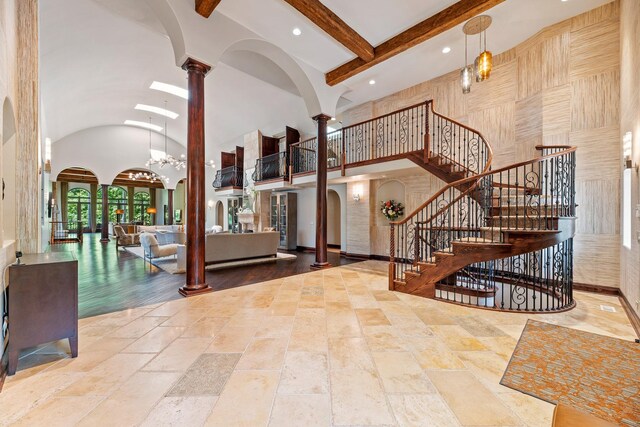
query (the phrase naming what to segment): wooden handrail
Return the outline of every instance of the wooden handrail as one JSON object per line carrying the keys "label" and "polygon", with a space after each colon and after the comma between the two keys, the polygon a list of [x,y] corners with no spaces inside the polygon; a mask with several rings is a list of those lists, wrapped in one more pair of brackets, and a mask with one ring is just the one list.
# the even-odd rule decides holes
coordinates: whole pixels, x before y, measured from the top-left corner
{"label": "wooden handrail", "polygon": [[[574,146],[569,149],[518,163],[506,166],[500,169],[487,171],[480,174],[458,180],[448,184],[417,208],[410,214],[400,221],[393,221],[389,224],[397,225],[401,225],[406,223],[413,217],[435,200],[447,191],[451,189],[467,183],[475,181],[474,185],[464,191],[456,198],[438,212],[440,212],[447,208],[475,188],[480,179],[487,176],[524,166],[537,163],[552,158],[561,156],[576,151],[577,147]],[[438,213],[436,213],[426,222],[430,222]]]}

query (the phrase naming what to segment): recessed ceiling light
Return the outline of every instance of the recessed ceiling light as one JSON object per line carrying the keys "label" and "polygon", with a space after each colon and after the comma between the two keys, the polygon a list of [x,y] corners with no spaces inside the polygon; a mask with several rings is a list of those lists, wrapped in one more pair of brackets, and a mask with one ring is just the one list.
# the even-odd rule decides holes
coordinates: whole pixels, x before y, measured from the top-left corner
{"label": "recessed ceiling light", "polygon": [[300,36],[302,33],[301,29],[297,27],[292,30],[293,35],[298,36]]}
{"label": "recessed ceiling light", "polygon": [[164,116],[168,117],[172,119],[176,119],[179,115],[179,114],[163,108],[148,105],[142,104],[137,104],[135,107],[136,110],[140,110],[144,111],[151,112]]}
{"label": "recessed ceiling light", "polygon": [[451,50],[451,48],[447,46],[448,47],[444,47],[442,50],[442,53],[445,54],[449,53]]}
{"label": "recessed ceiling light", "polygon": [[188,90],[169,84],[155,81],[151,84],[150,89],[157,90],[172,94],[188,100],[189,96]]}
{"label": "recessed ceiling light", "polygon": [[124,124],[127,125],[136,126],[144,128],[153,130],[157,132],[159,132],[163,130],[164,129],[160,126],[156,125],[146,122],[131,120],[125,120]]}
{"label": "recessed ceiling light", "polygon": [[369,79],[369,84],[371,85],[375,85],[376,83],[377,82],[373,79],[371,79],[370,81]]}
{"label": "recessed ceiling light", "polygon": [[567,2],[569,0],[560,0],[563,2]]}

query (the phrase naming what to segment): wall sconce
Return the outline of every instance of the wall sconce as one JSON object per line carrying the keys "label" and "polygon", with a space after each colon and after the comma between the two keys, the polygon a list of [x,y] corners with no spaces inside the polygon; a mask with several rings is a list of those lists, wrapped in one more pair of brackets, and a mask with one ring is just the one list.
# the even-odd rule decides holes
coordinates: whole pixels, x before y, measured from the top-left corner
{"label": "wall sconce", "polygon": [[627,169],[635,167],[633,165],[632,153],[633,143],[632,145],[633,139],[632,132],[626,132],[623,137],[623,168]]}
{"label": "wall sconce", "polygon": [[356,202],[359,202],[362,194],[362,186],[360,185],[354,185],[352,193],[353,200]]}
{"label": "wall sconce", "polygon": [[209,209],[212,209],[214,206],[214,202],[213,200],[209,200],[207,204]]}

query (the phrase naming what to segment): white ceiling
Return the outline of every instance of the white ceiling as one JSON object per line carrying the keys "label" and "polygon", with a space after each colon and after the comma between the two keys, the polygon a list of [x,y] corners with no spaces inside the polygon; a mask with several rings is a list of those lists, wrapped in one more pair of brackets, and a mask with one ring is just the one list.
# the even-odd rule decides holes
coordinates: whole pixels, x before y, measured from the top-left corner
{"label": "white ceiling", "polygon": [[[132,108],[138,103],[161,106],[168,99],[168,109],[178,112],[181,117],[169,123],[169,137],[186,145],[186,102],[179,98],[149,90],[150,83],[155,80],[186,87],[185,72],[175,66],[171,45],[163,30],[143,0],[56,0],[40,2],[41,81],[43,112],[46,121],[42,134],[54,141],[80,130],[97,126],[123,123],[125,119],[148,121],[148,115]],[[304,103],[288,78],[273,64],[251,55],[238,54],[224,59],[206,79],[206,139],[209,152],[227,149],[240,142],[245,133],[259,129],[270,135],[281,132],[285,125],[296,127],[304,133],[313,132],[313,122],[307,117]],[[332,39],[282,0],[223,0],[215,13],[223,14],[320,71],[326,72],[352,59],[354,55]],[[464,39],[461,29],[457,27],[346,81],[350,91],[345,97],[352,101],[347,108],[397,91],[459,68],[463,64]],[[488,32],[488,46],[495,54],[511,48],[546,26],[604,4],[610,0],[508,0],[487,12],[495,20]],[[323,2],[372,44],[376,45],[455,2],[455,0],[323,0]],[[294,27],[302,28],[302,35],[296,38],[291,32]],[[451,46],[452,52],[446,55],[440,53],[443,46]],[[372,77],[378,82],[374,87],[367,83]],[[155,123],[163,124],[164,119],[155,116]]]}

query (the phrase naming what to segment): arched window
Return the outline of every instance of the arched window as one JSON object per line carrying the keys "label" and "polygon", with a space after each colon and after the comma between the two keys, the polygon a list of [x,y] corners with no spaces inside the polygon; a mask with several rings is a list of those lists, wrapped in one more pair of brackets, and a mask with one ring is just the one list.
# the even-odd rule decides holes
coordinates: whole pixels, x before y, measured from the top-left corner
{"label": "arched window", "polygon": [[144,224],[151,224],[151,215],[146,212],[146,210],[150,205],[151,201],[150,198],[150,194],[147,192],[136,192],[134,195],[134,221],[138,222],[138,221]]}
{"label": "arched window", "polygon": [[[116,186],[108,186],[108,211],[109,215],[108,222],[118,222],[118,220],[123,221],[124,219],[129,217],[127,213],[128,209],[127,191],[123,188]],[[97,192],[97,222],[102,224],[102,188],[99,188]],[[116,210],[123,209],[125,213],[118,218]]]}
{"label": "arched window", "polygon": [[78,221],[83,223],[83,227],[87,228],[90,224],[90,194],[88,190],[80,188],[73,188],[67,191],[67,213],[69,221]]}

